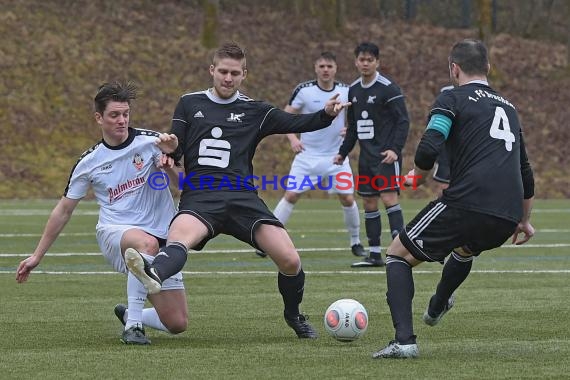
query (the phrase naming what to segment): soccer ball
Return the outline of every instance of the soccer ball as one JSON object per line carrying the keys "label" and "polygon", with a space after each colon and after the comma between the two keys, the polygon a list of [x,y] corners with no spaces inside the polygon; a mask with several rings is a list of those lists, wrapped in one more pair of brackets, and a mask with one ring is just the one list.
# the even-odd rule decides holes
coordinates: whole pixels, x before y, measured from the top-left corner
{"label": "soccer ball", "polygon": [[367,329],[368,325],[368,315],[366,310],[362,304],[353,299],[340,299],[331,304],[326,311],[324,317],[324,325],[327,332],[337,340],[346,342],[355,340],[361,337]]}

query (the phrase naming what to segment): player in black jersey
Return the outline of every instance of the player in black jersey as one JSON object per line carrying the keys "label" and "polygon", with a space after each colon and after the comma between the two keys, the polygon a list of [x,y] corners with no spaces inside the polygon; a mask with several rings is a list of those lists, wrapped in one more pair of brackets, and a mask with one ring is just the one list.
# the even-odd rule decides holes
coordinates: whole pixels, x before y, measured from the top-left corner
{"label": "player in black jersey", "polygon": [[355,63],[360,73],[360,78],[351,84],[347,100],[353,104],[347,111],[348,128],[343,143],[334,159],[334,163],[341,164],[358,140],[360,147],[360,153],[358,165],[358,177],[363,181],[354,181],[357,192],[363,199],[365,215],[365,226],[369,247],[369,256],[362,261],[354,263],[351,267],[373,267],[384,266],[380,249],[381,223],[378,201],[382,199],[388,218],[392,239],[403,229],[403,217],[398,198],[400,187],[402,152],[409,130],[409,120],[403,94],[400,89],[392,80],[378,72],[379,62],[379,49],[374,43],[365,42],[358,45],[355,50]]}
{"label": "player in black jersey", "polygon": [[185,179],[178,212],[171,224],[168,236],[168,245],[160,252],[151,266],[138,255],[132,257],[132,270],[151,293],[160,291],[162,281],[182,269],[186,261],[188,249],[201,250],[207,241],[221,233],[231,235],[268,254],[278,267],[278,287],[284,302],[284,316],[288,325],[294,329],[299,338],[317,338],[316,332],[298,309],[303,297],[305,275],[302,269],[300,257],[282,224],[270,211],[258,195],[253,180],[252,160],[257,146],[262,139],[268,135],[304,132],[325,128],[349,103],[342,104],[335,95],[325,105],[323,110],[311,114],[295,115],[278,109],[266,103],[252,100],[238,91],[247,74],[245,53],[237,44],[229,43],[217,50],[209,70],[213,80],[213,87],[207,90],[183,95],[176,106],[172,122],[172,134],[162,134],[158,143],[163,152],[171,154],[176,161],[184,157]]}
{"label": "player in black jersey", "polygon": [[[388,290],[386,295],[395,329],[395,339],[384,348],[373,354],[373,358],[400,358],[417,357],[419,353],[412,324],[412,302],[414,291],[412,268],[424,261],[442,261],[447,257],[439,284],[423,316],[424,323],[434,327],[454,304],[453,293],[470,273],[473,257],[484,251],[499,247],[511,236],[514,244],[523,244],[534,235],[534,229],[529,221],[534,191],[534,178],[527,156],[522,133],[515,107],[488,85],[487,78],[489,67],[487,49],[481,41],[468,39],[454,44],[449,57],[450,77],[456,88],[440,93],[431,109],[427,128],[418,146],[415,157],[415,168],[408,174],[420,176],[424,181],[444,143],[448,154],[451,168],[450,184],[442,197],[426,206],[405,228],[388,248],[386,272]],[[519,241],[519,233],[525,234]]]}

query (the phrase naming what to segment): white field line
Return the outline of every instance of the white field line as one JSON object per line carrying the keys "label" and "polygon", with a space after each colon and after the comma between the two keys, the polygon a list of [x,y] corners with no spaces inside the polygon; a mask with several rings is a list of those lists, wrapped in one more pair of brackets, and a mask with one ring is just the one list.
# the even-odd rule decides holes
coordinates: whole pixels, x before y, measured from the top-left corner
{"label": "white field line", "polygon": [[[344,229],[288,229],[286,230],[290,233],[346,233],[348,230]],[[13,238],[36,237],[41,237],[42,233],[0,233],[0,238]],[[62,233],[58,236],[65,237],[88,236],[95,236],[95,232],[71,232],[69,233]],[[570,233],[570,229],[537,229],[534,233]],[[390,231],[388,228],[381,231],[384,232],[389,233]]]}
{"label": "white field line", "polygon": [[[229,276],[240,275],[268,275],[275,276],[276,271],[187,271],[182,271],[183,275]],[[570,274],[570,269],[568,270],[473,270],[469,273],[486,274]],[[34,274],[61,275],[123,275],[123,274],[111,271],[34,271]],[[381,270],[377,271],[347,270],[341,270],[339,271],[308,271],[305,273],[312,275],[328,275],[345,274],[360,275],[364,274],[385,275],[385,271]],[[441,270],[414,270],[413,274],[441,274]],[[0,274],[14,274],[14,271],[0,271]]]}
{"label": "white field line", "polygon": [[[502,248],[512,249],[531,248],[565,248],[570,247],[570,243],[555,243],[553,244],[525,244],[518,246],[509,244],[501,247]],[[204,250],[199,252],[193,251],[188,252],[191,254],[199,254],[228,253],[251,253],[255,250],[252,248],[247,248],[245,249],[230,249],[208,250]],[[77,256],[81,257],[86,256],[100,256],[102,253],[94,252],[79,253],[76,252],[72,253],[47,253],[46,256],[56,257],[70,257]],[[298,248],[298,252],[320,252],[345,251],[348,249],[335,247],[333,248]],[[0,253],[0,258],[5,257],[26,257],[30,254],[24,253]]]}

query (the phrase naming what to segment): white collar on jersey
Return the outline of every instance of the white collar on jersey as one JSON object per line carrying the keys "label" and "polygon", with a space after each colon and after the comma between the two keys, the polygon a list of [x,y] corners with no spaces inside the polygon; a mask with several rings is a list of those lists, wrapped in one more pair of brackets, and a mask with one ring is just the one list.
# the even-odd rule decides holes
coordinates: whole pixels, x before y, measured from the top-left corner
{"label": "white collar on jersey", "polygon": [[204,92],[208,97],[210,100],[216,103],[221,104],[228,104],[233,102],[240,96],[240,92],[238,91],[230,98],[226,99],[223,99],[215,95],[213,91],[213,88],[211,88],[204,91]]}
{"label": "white collar on jersey", "polygon": [[360,83],[363,89],[364,88],[368,88],[375,84],[376,83],[380,74],[377,70],[376,73],[376,74],[373,80],[367,84],[365,85],[362,80],[362,76],[360,79]]}
{"label": "white collar on jersey", "polygon": [[474,80],[470,81],[464,84],[472,84],[470,83],[477,84],[482,84],[488,86],[489,86],[488,81],[484,80]]}

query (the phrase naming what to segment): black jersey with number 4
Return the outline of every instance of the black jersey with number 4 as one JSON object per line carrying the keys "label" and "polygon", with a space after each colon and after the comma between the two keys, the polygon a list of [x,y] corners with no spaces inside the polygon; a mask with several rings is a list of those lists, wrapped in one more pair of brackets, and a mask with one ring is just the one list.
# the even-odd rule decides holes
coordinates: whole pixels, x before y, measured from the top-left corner
{"label": "black jersey with number 4", "polygon": [[254,190],[253,171],[252,160],[257,146],[264,137],[273,134],[298,133],[312,131],[327,127],[334,118],[321,111],[312,114],[294,115],[278,109],[267,103],[253,100],[238,92],[230,99],[220,99],[208,90],[186,94],[181,97],[175,110],[172,122],[172,132],[177,136],[179,143],[178,148],[173,155],[177,161],[184,155],[184,164],[186,175],[184,182],[184,190],[215,190],[248,191]]}
{"label": "black jersey with number 4", "polygon": [[446,146],[450,164],[451,178],[449,188],[444,191],[443,201],[455,207],[484,213],[507,219],[517,223],[522,219],[523,187],[521,173],[521,155],[526,160],[521,128],[515,107],[507,100],[483,82],[478,81],[469,83],[441,93],[436,100],[429,115],[441,114],[451,119],[452,123]]}

